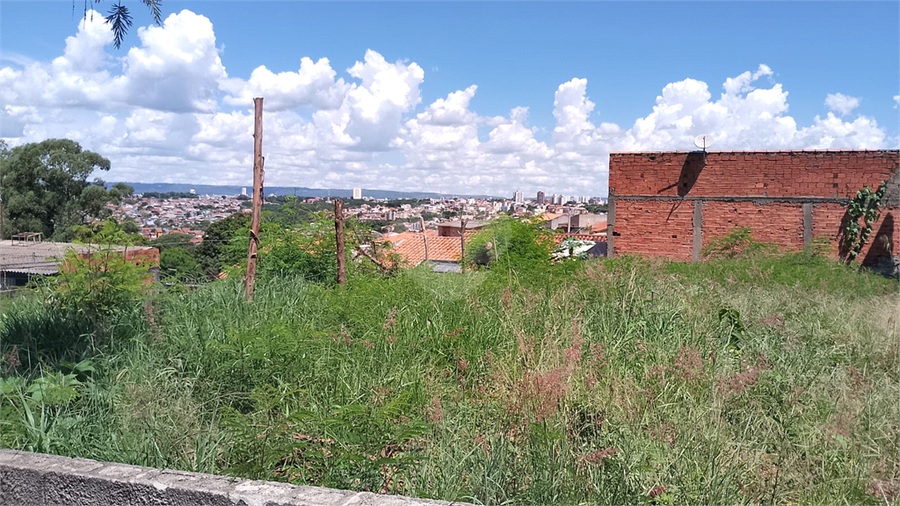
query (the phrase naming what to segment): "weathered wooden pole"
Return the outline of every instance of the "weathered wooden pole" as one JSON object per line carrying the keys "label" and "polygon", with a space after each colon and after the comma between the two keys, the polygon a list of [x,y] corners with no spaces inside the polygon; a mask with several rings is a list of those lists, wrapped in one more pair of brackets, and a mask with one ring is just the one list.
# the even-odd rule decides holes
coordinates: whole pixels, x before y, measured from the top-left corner
{"label": "weathered wooden pole", "polygon": [[337,267],[337,280],[339,285],[346,285],[345,249],[343,222],[343,205],[341,199],[335,199],[334,204],[336,243]]}
{"label": "weathered wooden pole", "polygon": [[258,253],[263,185],[262,126],[263,98],[253,98],[255,107],[254,142],[254,162],[253,166],[254,176],[253,205],[252,209],[250,238],[248,252],[247,268],[245,278],[245,293],[248,301],[253,300],[256,264]]}

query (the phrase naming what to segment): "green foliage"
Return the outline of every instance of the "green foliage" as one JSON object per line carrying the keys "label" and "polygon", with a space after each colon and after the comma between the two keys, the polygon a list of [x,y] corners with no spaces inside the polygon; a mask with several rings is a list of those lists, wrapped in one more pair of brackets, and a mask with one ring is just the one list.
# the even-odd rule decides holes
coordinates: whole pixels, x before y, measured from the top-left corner
{"label": "green foliage", "polygon": [[45,238],[64,241],[73,238],[72,226],[84,224],[96,218],[103,218],[109,214],[106,204],[110,202],[118,202],[133,191],[132,187],[119,183],[107,192],[103,180],[95,179],[92,183],[87,180],[95,170],[110,170],[110,161],[91,151],[83,151],[78,143],[65,139],[54,139],[15,147],[0,160],[0,184],[3,190],[4,229],[0,233],[4,238],[19,232],[42,232]]}
{"label": "green foliage", "polygon": [[[79,396],[77,388],[82,386],[75,373],[67,374],[49,372],[30,382],[21,377],[0,378],[0,428],[0,440],[4,447],[21,448],[33,452],[50,453],[56,449],[55,441],[60,439],[57,422],[62,408]],[[90,368],[89,363],[80,363],[77,367]]]}
{"label": "green foliage", "polygon": [[585,204],[584,207],[589,213],[597,214],[598,213],[604,213],[608,211],[608,205],[604,204]]}
{"label": "green foliage", "polygon": [[[320,212],[310,216],[310,221],[288,229],[268,220],[261,222],[260,239],[257,268],[257,274],[260,279],[288,276],[298,276],[313,282],[329,285],[337,283],[337,268],[336,241],[333,216],[328,213]],[[354,220],[346,220],[344,225],[345,231],[345,250],[347,270],[351,272],[364,273],[374,272],[372,266],[367,260],[353,261],[354,251],[362,240],[368,243],[372,240],[367,224]],[[230,245],[223,248],[223,253],[233,259],[237,259],[231,266],[232,274],[241,276],[246,268],[247,245],[234,240]],[[249,237],[249,227],[237,231],[234,237]]]}
{"label": "green foliage", "polygon": [[306,202],[293,196],[268,197],[263,206],[263,216],[265,220],[275,223],[287,228],[305,224],[316,219],[316,216],[323,212],[333,211],[334,203],[319,200],[312,202]]}
{"label": "green foliage", "polygon": [[175,247],[176,248],[168,248],[160,252],[160,274],[166,279],[173,279],[184,282],[191,281],[196,281],[204,277],[204,273],[200,266],[199,262],[187,250]]}
{"label": "green foliage", "polygon": [[53,304],[62,311],[74,314],[82,315],[94,324],[95,328],[101,335],[116,313],[138,301],[146,290],[151,276],[147,269],[155,266],[147,262],[126,259],[126,249],[116,246],[128,243],[128,237],[113,221],[106,221],[102,230],[92,238],[99,244],[91,245],[92,253],[79,254],[74,250],[69,250],[59,266],[59,274],[56,279],[56,284],[51,288]]}
{"label": "green foliage", "polygon": [[732,259],[737,257],[754,255],[759,254],[770,254],[776,251],[775,247],[770,244],[759,242],[752,238],[752,229],[747,226],[736,226],[724,235],[717,237],[713,237],[702,249],[702,254],[705,258],[709,258],[713,259],[720,258]]}
{"label": "green foliage", "polygon": [[[111,6],[105,18],[106,23],[109,24],[114,36],[114,45],[116,49],[119,49],[124,38],[133,22],[130,12],[126,6],[122,5],[120,0]],[[162,0],[141,0],[149,9],[156,25],[161,25],[161,6]],[[88,2],[85,5],[85,18],[87,15],[87,10]],[[99,0],[94,1],[99,3]]]}
{"label": "green foliage", "polygon": [[[853,262],[860,253],[868,240],[875,222],[880,214],[880,210],[887,185],[887,181],[882,181],[877,190],[873,193],[871,188],[867,186],[857,192],[856,196],[849,203],[846,214],[846,224],[842,231],[841,242],[841,254],[847,264]],[[860,225],[860,219],[864,221]]]}
{"label": "green foliage", "polygon": [[[822,256],[801,253],[781,256],[751,256],[697,263],[658,262],[634,257],[571,262],[528,271],[499,269],[443,276],[418,268],[390,278],[358,276],[346,287],[326,287],[289,274],[260,279],[252,304],[244,300],[239,279],[212,283],[188,293],[163,293],[152,301],[153,322],[141,325],[142,310],[124,314],[116,328],[128,327],[128,339],[92,361],[94,371],[57,368],[63,376],[75,373],[74,397],[62,395],[29,422],[18,393],[24,394],[33,415],[42,406],[29,398],[30,379],[19,379],[4,402],[0,443],[13,448],[48,448],[52,452],[179,469],[219,471],[238,476],[486,504],[601,504],[890,503],[877,486],[898,481],[896,349],[900,331],[894,314],[900,292],[895,282],[855,270]],[[3,326],[26,308],[23,300],[3,307]],[[58,373],[43,368],[49,383],[65,383]]]}
{"label": "green foliage", "polygon": [[170,233],[160,236],[154,240],[149,242],[148,245],[158,248],[161,253],[171,248],[182,249],[191,252],[195,250],[195,245],[191,242],[194,236],[190,234],[176,233]]}
{"label": "green foliage", "polygon": [[500,264],[504,269],[510,269],[527,271],[545,268],[550,265],[550,255],[553,248],[552,236],[549,231],[539,226],[538,222],[506,217],[502,217],[489,224],[467,241],[465,262],[468,266],[493,268]]}
{"label": "green foliage", "polygon": [[45,303],[45,299],[35,295],[14,298],[3,303],[3,313],[0,322],[0,333],[3,337],[0,347],[0,354],[7,360],[0,360],[0,375],[7,373],[29,374],[43,365],[55,365],[65,361],[77,361],[87,353],[92,343],[90,337],[93,330],[92,324],[82,315],[75,315],[59,310],[55,307]]}
{"label": "green foliage", "polygon": [[[205,232],[203,241],[197,249],[196,256],[201,266],[208,275],[215,276],[221,272],[223,265],[233,265],[239,263],[242,258],[246,258],[249,235],[238,236],[238,232],[249,227],[251,215],[243,213],[237,213],[229,217],[212,223]],[[243,248],[243,253],[239,252],[241,244]]]}
{"label": "green foliage", "polygon": [[337,279],[336,243],[333,219],[323,212],[314,216],[312,221],[293,230],[286,230],[272,223],[267,223],[261,232],[260,257],[257,271],[261,277],[276,277],[290,275],[297,275],[314,282],[333,284]]}
{"label": "green foliage", "polygon": [[145,241],[134,224],[135,223],[126,221],[122,224],[117,223],[114,219],[110,218],[103,221],[97,221],[90,224],[78,225],[71,228],[72,237],[75,242],[85,244],[98,244],[109,243],[114,240],[116,244],[139,245],[143,245]]}

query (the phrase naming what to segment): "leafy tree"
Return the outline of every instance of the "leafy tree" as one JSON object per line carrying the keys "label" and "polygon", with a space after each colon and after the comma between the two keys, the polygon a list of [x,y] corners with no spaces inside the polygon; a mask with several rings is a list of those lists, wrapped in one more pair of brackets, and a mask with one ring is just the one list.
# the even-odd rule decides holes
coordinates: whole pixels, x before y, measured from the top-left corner
{"label": "leafy tree", "polygon": [[550,263],[553,241],[551,233],[536,222],[507,217],[503,217],[494,221],[477,233],[467,242],[465,264],[477,267],[493,267],[497,264],[519,270],[526,270],[547,267]]}
{"label": "leafy tree", "polygon": [[246,257],[249,236],[246,232],[242,237],[237,234],[243,229],[249,230],[251,215],[242,213],[237,213],[229,217],[212,223],[206,230],[203,241],[197,250],[197,258],[204,271],[213,277],[220,272],[223,265],[232,265],[241,261],[242,255],[238,253],[241,248],[229,248],[231,244],[240,245],[243,249],[243,257]]}
{"label": "leafy tree", "polygon": [[196,249],[195,245],[191,241],[194,236],[190,234],[176,233],[169,233],[158,237],[158,238],[148,243],[151,246],[156,247],[160,250],[161,254],[171,248],[182,249],[190,253]]}
{"label": "leafy tree", "polygon": [[94,152],[83,150],[78,143],[67,139],[53,139],[15,147],[0,158],[0,186],[3,192],[3,229],[0,234],[4,237],[20,232],[42,232],[46,238],[57,240],[69,240],[75,236],[72,228],[109,215],[106,203],[117,203],[134,191],[130,186],[120,183],[107,191],[103,181],[97,177],[92,183],[87,180],[95,170],[110,170],[110,161]]}
{"label": "leafy tree", "polygon": [[[145,241],[143,237],[137,231],[136,227],[133,222],[127,221],[123,224],[119,224],[113,218],[109,218],[101,223],[100,221],[85,225],[78,225],[73,227],[72,231],[75,241],[79,243],[92,244],[102,243],[110,240],[115,237],[119,245],[143,245]],[[133,226],[125,226],[130,223]]]}
{"label": "leafy tree", "polygon": [[[333,215],[323,211],[312,215],[310,221],[290,228],[283,227],[279,223],[263,219],[261,224],[259,254],[256,272],[260,279],[275,278],[287,275],[298,275],[312,282],[330,285],[337,283],[336,241]],[[397,258],[386,259],[382,256],[360,246],[363,244],[370,245],[375,241],[368,223],[353,219],[344,221],[345,241],[345,264],[349,272],[360,274],[391,274]],[[249,224],[234,234],[235,240],[221,247],[222,269],[232,276],[241,276],[245,273],[249,230]]]}
{"label": "leafy tree", "polygon": [[587,204],[583,207],[589,212],[595,214],[600,213],[604,213],[608,211],[608,205],[604,204]]}
{"label": "leafy tree", "polygon": [[160,257],[160,273],[167,278],[174,278],[182,281],[195,280],[204,276],[203,270],[194,256],[184,249],[176,247],[171,247],[161,251]]}
{"label": "leafy tree", "polygon": [[106,221],[100,231],[93,237],[95,246],[94,252],[90,254],[78,254],[73,250],[69,250],[61,264],[53,291],[55,305],[61,310],[75,314],[82,315],[92,322],[97,334],[102,336],[115,314],[139,300],[148,286],[149,275],[148,270],[149,264],[126,260],[126,253],[116,246],[129,244],[129,238],[114,221]]}

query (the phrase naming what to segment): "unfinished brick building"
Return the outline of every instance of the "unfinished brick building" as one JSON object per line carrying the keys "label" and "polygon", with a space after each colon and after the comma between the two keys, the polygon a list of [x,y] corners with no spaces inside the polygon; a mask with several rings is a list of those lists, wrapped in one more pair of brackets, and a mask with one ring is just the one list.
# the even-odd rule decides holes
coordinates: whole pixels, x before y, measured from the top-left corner
{"label": "unfinished brick building", "polygon": [[754,239],[775,244],[783,250],[798,250],[810,245],[814,238],[825,238],[833,244],[832,253],[838,257],[842,225],[847,219],[847,203],[864,185],[875,189],[883,181],[888,180],[887,202],[860,257],[867,264],[883,262],[896,253],[900,235],[898,228],[900,213],[898,169],[900,150],[843,150],[838,151],[650,152],[611,154],[609,168],[608,256],[630,254],[666,257],[680,261],[700,260],[702,248],[711,238],[724,235],[736,226],[750,226]]}

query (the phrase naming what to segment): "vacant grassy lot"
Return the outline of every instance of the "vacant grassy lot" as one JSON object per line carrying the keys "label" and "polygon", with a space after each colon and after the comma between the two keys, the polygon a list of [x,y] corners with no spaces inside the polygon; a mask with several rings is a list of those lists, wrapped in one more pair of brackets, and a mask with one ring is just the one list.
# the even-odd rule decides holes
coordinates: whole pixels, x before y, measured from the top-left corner
{"label": "vacant grassy lot", "polygon": [[355,278],[347,288],[327,288],[290,279],[258,283],[255,302],[246,304],[237,281],[217,282],[191,292],[166,292],[122,315],[98,339],[83,322],[62,318],[38,296],[3,301],[2,446],[129,463],[335,487],[495,504],[574,504],[897,503],[900,474],[899,284],[814,256],[798,254],[689,264],[654,262],[631,258],[554,266],[550,272],[496,272],[438,275],[415,269],[389,279]]}

